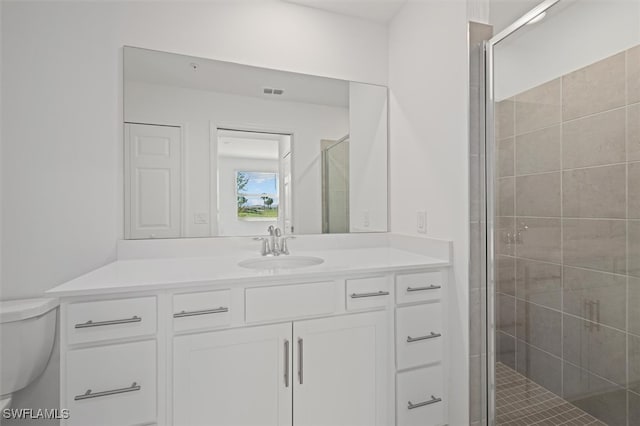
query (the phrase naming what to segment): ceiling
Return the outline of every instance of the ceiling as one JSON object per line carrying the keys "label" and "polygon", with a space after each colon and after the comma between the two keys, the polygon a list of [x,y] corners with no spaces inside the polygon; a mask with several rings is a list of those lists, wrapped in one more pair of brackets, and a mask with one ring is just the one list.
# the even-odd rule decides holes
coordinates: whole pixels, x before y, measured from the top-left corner
{"label": "ceiling", "polygon": [[393,18],[406,2],[408,0],[284,0],[284,1],[323,10],[330,12],[341,14],[379,23],[386,24]]}
{"label": "ceiling", "polygon": [[[275,70],[164,52],[131,47],[124,47],[124,74],[125,84],[131,81],[232,94],[236,95],[258,97],[268,100],[296,102],[343,107],[349,107],[349,81]],[[277,96],[264,94],[264,88],[281,89],[285,92]]]}

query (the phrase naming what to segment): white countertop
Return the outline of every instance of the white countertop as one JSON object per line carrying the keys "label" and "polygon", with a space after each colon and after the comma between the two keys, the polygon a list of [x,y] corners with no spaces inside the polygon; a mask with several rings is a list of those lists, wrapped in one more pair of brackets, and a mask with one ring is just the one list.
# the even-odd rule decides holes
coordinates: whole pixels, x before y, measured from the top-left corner
{"label": "white countertop", "polygon": [[297,269],[253,270],[238,266],[238,262],[251,258],[261,258],[255,251],[236,251],[232,254],[212,257],[182,258],[160,258],[129,260],[119,260],[46,291],[48,296],[63,297],[151,291],[189,286],[224,284],[268,283],[280,280],[324,278],[334,274],[375,273],[406,270],[424,267],[450,266],[448,261],[388,247],[377,247],[340,250],[298,251],[292,254],[299,256],[313,256],[325,259],[322,264]]}

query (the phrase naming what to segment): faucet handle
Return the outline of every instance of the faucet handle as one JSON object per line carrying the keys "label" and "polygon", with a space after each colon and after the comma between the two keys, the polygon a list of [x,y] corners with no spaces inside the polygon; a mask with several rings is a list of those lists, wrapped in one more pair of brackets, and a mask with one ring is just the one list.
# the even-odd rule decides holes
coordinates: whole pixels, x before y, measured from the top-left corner
{"label": "faucet handle", "polygon": [[285,236],[287,237],[282,237],[281,246],[281,253],[287,255],[291,254],[290,253],[288,249],[287,242],[287,240],[297,238],[294,236]]}
{"label": "faucet handle", "polygon": [[264,237],[254,237],[253,240],[260,241],[262,242],[261,255],[263,256],[267,256],[267,255],[272,253],[272,250],[269,244],[269,239]]}
{"label": "faucet handle", "polygon": [[275,229],[273,225],[270,225],[267,230],[270,236],[274,236],[275,234]]}

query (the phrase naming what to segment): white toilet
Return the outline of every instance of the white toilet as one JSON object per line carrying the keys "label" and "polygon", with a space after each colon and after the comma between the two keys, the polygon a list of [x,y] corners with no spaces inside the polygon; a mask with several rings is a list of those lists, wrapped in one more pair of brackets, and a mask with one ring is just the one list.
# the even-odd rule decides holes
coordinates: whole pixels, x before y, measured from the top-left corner
{"label": "white toilet", "polygon": [[50,357],[55,337],[57,300],[48,298],[35,298],[7,301],[0,301],[0,411],[10,406],[13,393],[24,388],[34,381],[44,371]]}

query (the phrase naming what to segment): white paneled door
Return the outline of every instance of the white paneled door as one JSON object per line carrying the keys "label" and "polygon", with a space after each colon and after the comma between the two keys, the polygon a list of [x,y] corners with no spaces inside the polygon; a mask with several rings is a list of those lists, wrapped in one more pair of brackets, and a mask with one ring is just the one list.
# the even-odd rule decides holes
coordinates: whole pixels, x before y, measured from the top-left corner
{"label": "white paneled door", "polygon": [[388,385],[386,376],[387,356],[387,320],[385,311],[363,314],[295,322],[294,327],[294,368],[296,375],[294,386],[294,426],[323,426],[332,425],[365,426],[388,426],[387,411]]}
{"label": "white paneled door", "polygon": [[182,164],[181,127],[126,123],[125,128],[125,198],[125,237],[132,239],[181,237],[181,232]]}

